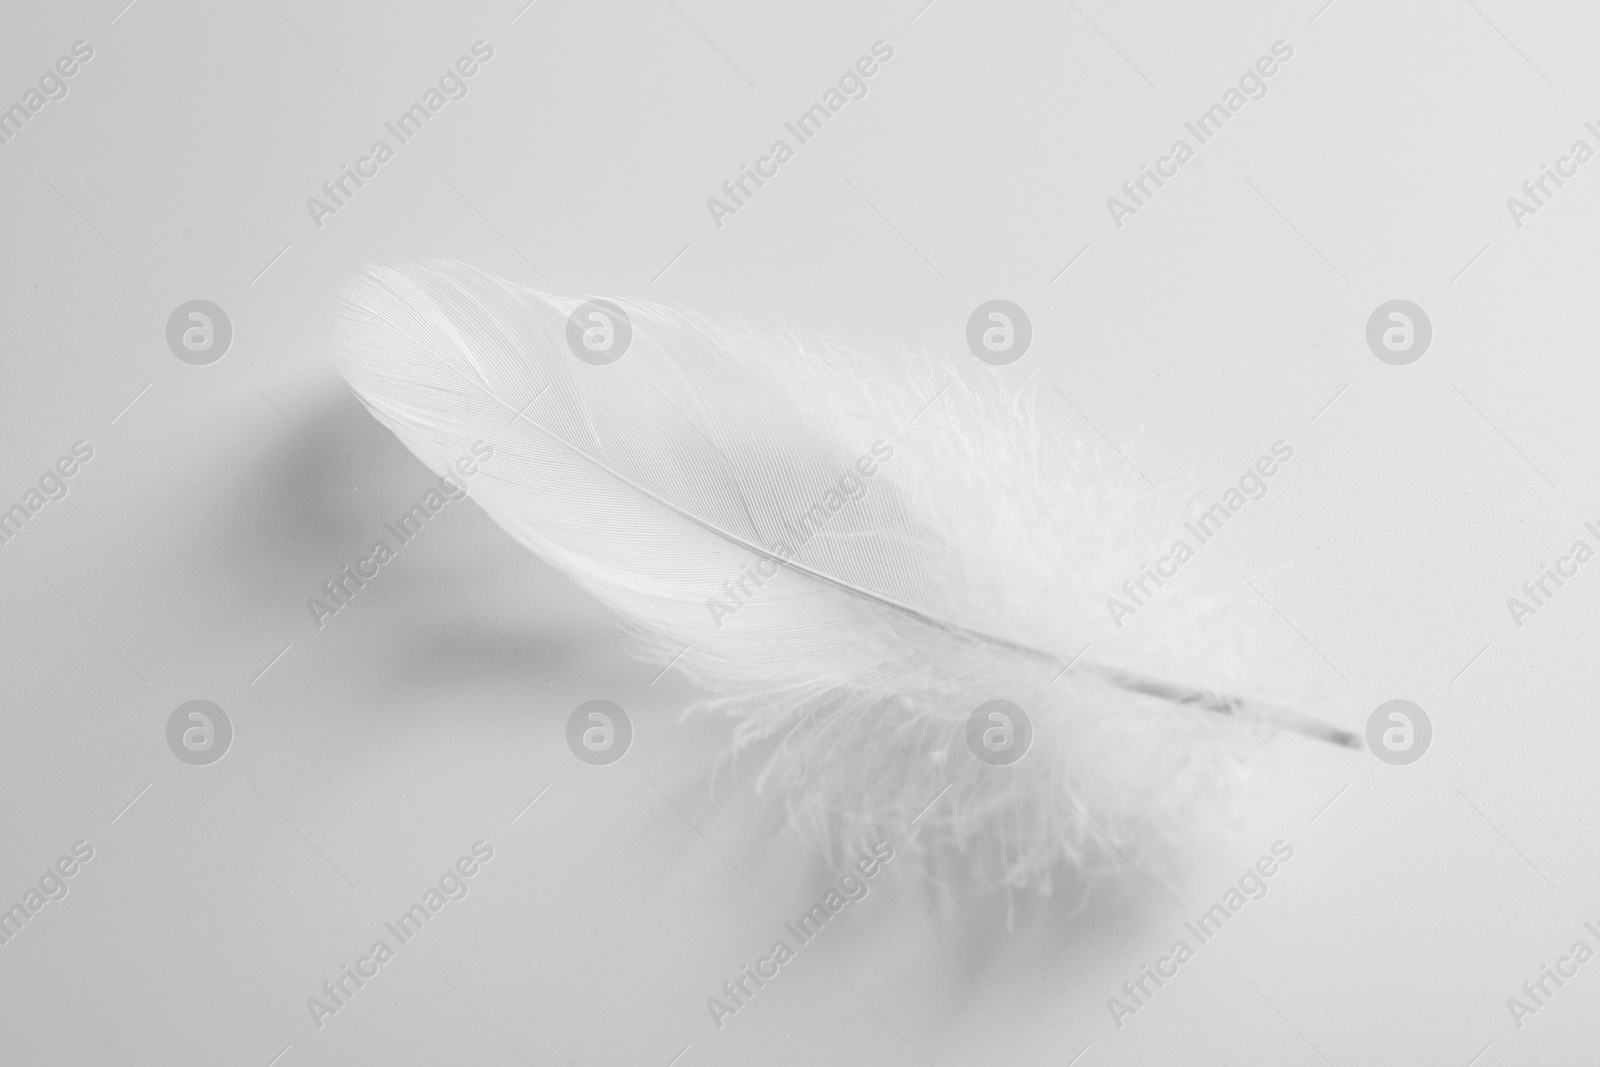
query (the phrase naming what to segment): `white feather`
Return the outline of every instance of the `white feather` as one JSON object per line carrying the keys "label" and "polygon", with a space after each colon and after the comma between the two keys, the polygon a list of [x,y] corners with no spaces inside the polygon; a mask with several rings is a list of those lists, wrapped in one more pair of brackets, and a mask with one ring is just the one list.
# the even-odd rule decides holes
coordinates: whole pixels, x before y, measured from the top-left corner
{"label": "white feather", "polygon": [[[912,829],[930,854],[956,856],[978,881],[1046,887],[1061,863],[1093,864],[1102,840],[1134,849],[1237,763],[1249,720],[1265,720],[1345,744],[1349,737],[1265,704],[1211,694],[1240,681],[1224,649],[1241,630],[1222,605],[1203,603],[1121,645],[1105,624],[1104,601],[1152,539],[1137,504],[1145,493],[1080,448],[1063,448],[1040,430],[1031,394],[1009,395],[985,369],[968,380],[939,362],[905,353],[871,358],[813,337],[762,337],[657,305],[618,300],[632,324],[632,343],[620,361],[600,367],[577,360],[567,346],[568,318],[582,299],[541,294],[460,264],[371,268],[347,286],[342,369],[357,397],[421,459],[440,473],[481,438],[493,444],[497,458],[474,479],[474,496],[503,529],[607,603],[661,661],[673,658],[707,695],[702,705],[739,718],[738,742],[770,750],[765,784],[783,797],[801,828],[842,846]],[[976,706],[999,697],[1023,706],[1035,724],[1033,751],[1009,768],[983,765],[966,750],[966,720]]]}

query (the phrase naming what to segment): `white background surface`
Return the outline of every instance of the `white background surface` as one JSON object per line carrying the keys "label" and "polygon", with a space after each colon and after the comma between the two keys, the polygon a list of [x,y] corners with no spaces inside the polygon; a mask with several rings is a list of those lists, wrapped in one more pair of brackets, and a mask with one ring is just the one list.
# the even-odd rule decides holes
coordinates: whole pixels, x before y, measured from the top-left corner
{"label": "white background surface", "polygon": [[[414,4],[112,2],[11,6],[0,19],[0,103],[13,100],[80,38],[96,55],[0,154],[4,223],[0,497],[9,505],[80,438],[96,456],[0,555],[4,738],[0,751],[0,901],[9,903],[79,838],[97,855],[0,955],[0,1060],[25,1064],[624,1063],[1067,1064],[1469,1064],[1575,1064],[1592,1043],[1600,963],[1591,963],[1518,1031],[1504,1002],[1600,919],[1592,649],[1600,573],[1593,564],[1518,630],[1504,601],[1598,519],[1593,367],[1600,162],[1592,162],[1519,230],[1504,202],[1600,117],[1595,15],[1575,4],[1313,2],[1305,4],[738,5],[709,2]],[[1168,892],[1133,876],[1072,908],[1027,908],[1008,931],[1002,901],[942,914],[910,864],[898,865],[720,1032],[703,1004],[832,881],[818,854],[751,804],[748,779],[711,783],[726,724],[677,720],[691,693],[663,665],[630,661],[605,612],[460,504],[320,632],[303,602],[424,491],[430,476],[351,399],[334,370],[330,335],[338,285],[364,262],[451,256],[550,290],[675,300],[708,314],[962,356],[969,309],[999,295],[1030,311],[1035,348],[1002,376],[1062,390],[1066,431],[1113,442],[1150,478],[1241,468],[1279,437],[1294,442],[1297,463],[1247,515],[1239,609],[1291,621],[1355,730],[1381,701],[1408,697],[1433,718],[1433,749],[1410,767],[1301,745],[1263,769],[1243,818]],[[1182,934],[1181,925],[1280,837],[1295,859],[1145,1010],[1116,1029],[1105,999]],[[349,1006],[316,1030],[304,1003],[479,838],[496,858]],[[1116,229],[1104,201],[1281,38],[1295,57],[1144,209]],[[895,57],[742,211],[715,228],[704,203],[880,38]],[[479,38],[495,58],[320,230],[304,204]],[[596,695],[624,703],[638,732],[626,761],[591,769],[564,748],[565,716]],[[234,322],[233,349],[210,368],[180,364],[163,339],[171,309],[198,296],[218,302]],[[224,761],[195,769],[166,750],[166,716],[195,696],[223,705],[237,733]],[[1436,335],[1422,362],[1391,368],[1365,347],[1367,314],[1396,296],[1424,306]]]}

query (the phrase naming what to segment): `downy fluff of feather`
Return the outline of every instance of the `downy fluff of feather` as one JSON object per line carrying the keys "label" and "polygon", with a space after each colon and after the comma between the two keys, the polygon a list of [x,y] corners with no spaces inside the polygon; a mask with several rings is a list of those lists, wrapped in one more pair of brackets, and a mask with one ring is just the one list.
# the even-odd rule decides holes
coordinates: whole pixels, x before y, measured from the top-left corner
{"label": "downy fluff of feather", "polygon": [[[660,663],[673,659],[706,696],[697,706],[735,717],[737,746],[766,755],[762,784],[813,840],[852,850],[888,834],[969,883],[1050,889],[1053,877],[1114,867],[1107,845],[1136,857],[1191,829],[1193,800],[1236,778],[1265,732],[1243,720],[1128,691],[1100,669],[1109,666],[1215,691],[1255,691],[1276,672],[1279,691],[1299,695],[1301,681],[1261,655],[1224,598],[1190,596],[1119,634],[1108,625],[1104,598],[1171,542],[1167,531],[1183,500],[1042,431],[1034,391],[1009,394],[990,371],[904,353],[869,356],[811,336],[767,337],[655,304],[616,300],[631,320],[632,343],[620,361],[599,367],[575,359],[567,344],[568,319],[583,298],[546,295],[458,263],[372,267],[349,283],[342,313],[342,372],[363,404],[433,471],[442,472],[479,439],[493,443],[497,457],[474,478],[473,496],[504,530],[608,605]],[[1000,697],[1025,708],[1035,728],[1031,751],[1008,768],[981,764],[966,748],[966,721],[976,706]]]}

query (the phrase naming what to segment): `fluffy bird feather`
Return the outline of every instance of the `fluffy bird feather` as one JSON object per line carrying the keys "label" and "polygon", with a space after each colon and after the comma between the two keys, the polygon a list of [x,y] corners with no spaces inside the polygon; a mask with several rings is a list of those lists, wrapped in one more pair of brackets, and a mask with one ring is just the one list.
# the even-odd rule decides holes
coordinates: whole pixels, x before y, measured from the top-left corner
{"label": "fluffy bird feather", "polygon": [[[348,284],[341,316],[341,371],[365,407],[438,473],[480,439],[493,443],[497,459],[474,479],[474,498],[505,531],[606,603],[654,657],[675,661],[705,695],[698,706],[735,717],[737,746],[768,753],[762,783],[811,837],[847,849],[895,832],[978,883],[1047,889],[1062,868],[1094,868],[1105,844],[1131,851],[1166,832],[1197,795],[1228,783],[1273,726],[1348,745],[1353,739],[1308,717],[1241,696],[1247,639],[1229,606],[1204,598],[1143,628],[1137,644],[1108,631],[1100,597],[1153,542],[1148,492],[1080,446],[1064,447],[1042,428],[1034,392],[1009,393],[989,371],[965,379],[944,362],[908,353],[868,356],[813,336],[768,336],[655,304],[618,300],[632,335],[622,359],[600,366],[575,358],[568,325],[584,299],[544,294],[458,263],[371,267]],[[990,767],[967,750],[967,719],[978,705],[1000,697],[1025,709],[1034,727],[1033,747],[1019,763]]]}

